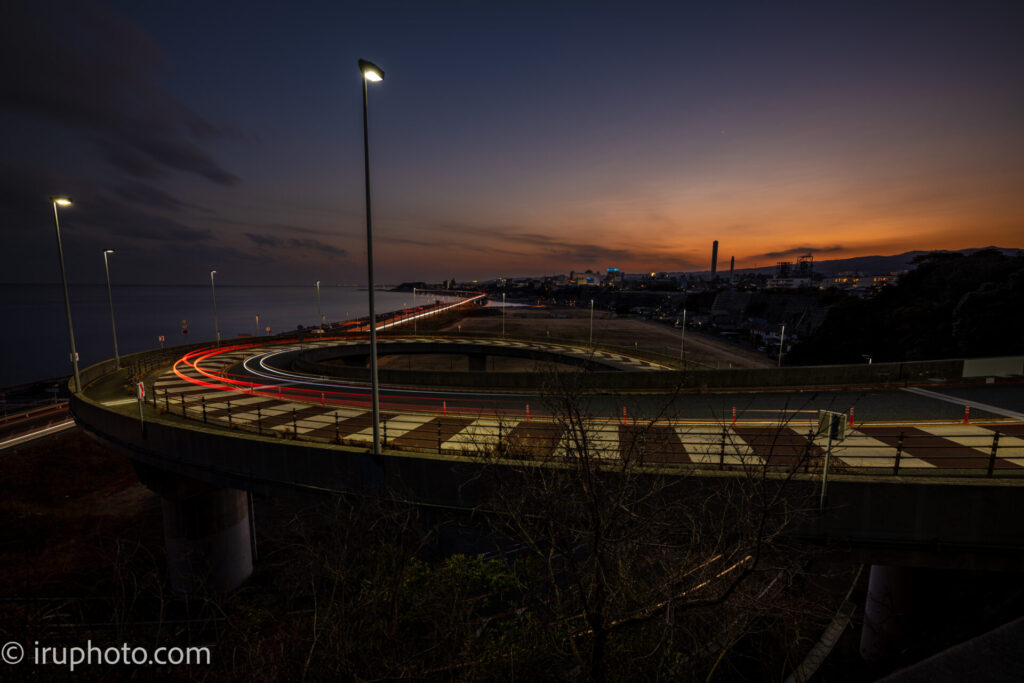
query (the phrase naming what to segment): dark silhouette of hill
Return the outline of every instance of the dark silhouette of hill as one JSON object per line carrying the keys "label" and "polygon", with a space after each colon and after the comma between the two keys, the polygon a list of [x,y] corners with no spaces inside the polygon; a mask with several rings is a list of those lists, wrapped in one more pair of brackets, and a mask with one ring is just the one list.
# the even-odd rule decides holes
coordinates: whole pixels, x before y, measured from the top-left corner
{"label": "dark silhouette of hill", "polygon": [[1024,257],[1019,251],[1012,256],[999,249],[982,249],[965,254],[958,252],[935,252],[919,255],[909,264],[915,268],[902,276],[898,284],[885,289],[876,298],[864,300],[850,297],[837,303],[817,331],[794,346],[787,359],[790,364],[862,363],[864,354],[870,355],[878,362],[1023,354],[1024,350]]}
{"label": "dark silhouette of hill", "polygon": [[[888,256],[875,255],[829,260],[815,260],[814,267],[815,272],[826,276],[849,271],[857,271],[867,273],[876,273],[899,272],[912,268],[914,261],[922,256],[933,253],[969,255],[981,251],[997,251],[1007,256],[1014,256],[1020,249],[990,246],[979,248],[971,248],[954,251],[942,250],[932,251],[916,250]],[[737,272],[746,272],[773,273],[776,269],[775,265],[749,269],[738,269]]]}
{"label": "dark silhouette of hill", "polygon": [[889,256],[868,256],[815,262],[815,270],[820,273],[831,274],[847,271],[876,272],[888,272],[903,271],[911,268],[916,259],[931,253],[968,255],[981,251],[995,250],[1007,256],[1014,256],[1019,250],[989,246],[990,247],[966,249],[955,251],[940,250],[932,252],[917,250]]}

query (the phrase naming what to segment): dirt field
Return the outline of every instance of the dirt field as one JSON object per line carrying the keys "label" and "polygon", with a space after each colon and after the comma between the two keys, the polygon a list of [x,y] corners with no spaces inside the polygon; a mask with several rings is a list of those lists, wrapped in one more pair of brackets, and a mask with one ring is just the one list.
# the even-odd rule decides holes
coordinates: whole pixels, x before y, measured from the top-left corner
{"label": "dirt field", "polygon": [[[106,450],[77,429],[30,446],[5,453],[0,460],[5,474],[0,484],[0,594],[6,600],[58,595],[94,595],[111,591],[118,571],[125,570],[128,555],[137,553],[140,547],[159,548],[162,536],[159,500],[139,482],[128,459]],[[145,563],[154,572],[163,567],[161,560]]]}
{"label": "dirt field", "polygon": [[[648,351],[679,359],[681,330],[659,323],[619,317],[605,311],[594,311],[593,336],[596,344],[620,347],[625,351],[632,349]],[[510,307],[505,312],[505,331],[507,336],[516,337],[548,338],[554,341],[588,342],[590,331],[590,310]],[[735,367],[740,368],[772,367],[774,363],[764,355],[728,343],[687,328],[683,344],[686,362],[721,368]],[[469,335],[479,334],[500,335],[502,327],[501,307],[488,307],[472,311],[462,319],[449,324],[442,330]]]}

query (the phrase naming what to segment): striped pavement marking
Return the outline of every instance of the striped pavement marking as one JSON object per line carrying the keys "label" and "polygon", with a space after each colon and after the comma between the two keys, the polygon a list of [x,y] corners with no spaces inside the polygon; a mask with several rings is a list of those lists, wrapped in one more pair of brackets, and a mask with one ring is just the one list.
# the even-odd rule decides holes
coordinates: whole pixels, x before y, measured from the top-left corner
{"label": "striped pavement marking", "polygon": [[640,462],[679,463],[692,462],[675,428],[666,425],[620,425],[618,431],[620,456],[626,460],[636,460]]}
{"label": "striped pavement marking", "polygon": [[[381,440],[386,440],[390,442],[391,436],[388,432],[387,425],[390,424],[404,422],[409,416],[393,415],[386,415],[381,412],[381,420],[379,424],[379,432]],[[368,413],[366,422],[369,426],[362,430],[352,434],[347,438],[360,442],[364,442],[369,444],[373,442],[372,415]]]}
{"label": "striped pavement marking", "polygon": [[[855,467],[884,468],[892,469],[895,465],[895,457],[896,449],[886,442],[871,437],[858,431],[849,431],[845,439],[832,444],[831,460]],[[900,461],[900,468],[936,468],[933,463],[902,453]],[[828,442],[827,435],[820,435],[815,438],[815,444],[823,451],[827,450]]]}
{"label": "striped pavement marking", "polygon": [[[903,439],[903,455],[907,454],[928,462],[938,467],[976,469],[986,468],[988,464],[988,457],[977,449],[965,446],[945,438],[933,435],[923,429],[915,427],[861,426],[861,431],[894,447]],[[1016,464],[998,457],[994,464],[996,468],[1017,468]]]}
{"label": "striped pavement marking", "polygon": [[466,427],[472,423],[473,419],[444,416],[439,418],[435,418],[407,432],[391,441],[392,445],[402,448],[422,448],[426,450],[440,450],[446,442],[452,439]]}
{"label": "striped pavement marking", "polygon": [[405,414],[384,422],[383,429],[389,443],[400,438],[424,425],[433,422],[434,417],[426,414]]}
{"label": "striped pavement marking", "polygon": [[808,457],[821,457],[825,454],[813,443],[808,443],[807,435],[787,427],[737,426],[732,429],[763,461],[773,465],[796,465],[806,461]]}
{"label": "striped pavement marking", "polygon": [[[622,457],[619,435],[620,426],[616,420],[609,419],[605,421],[583,423],[582,428],[566,429],[559,426],[558,431],[558,440],[555,448],[548,454],[557,457],[564,457],[568,454],[582,452],[584,445],[589,456],[604,459],[617,459]],[[537,428],[543,423],[538,423]]]}
{"label": "striped pavement marking", "polygon": [[[694,427],[676,426],[675,430],[691,462],[702,464],[717,464],[721,462],[730,465],[760,465],[764,462],[757,456],[752,448],[733,430],[727,427],[717,430],[707,427]],[[725,432],[724,447],[724,459],[723,455],[723,431]]]}
{"label": "striped pavement marking", "polygon": [[[919,429],[961,445],[978,450],[987,456],[991,454],[992,447],[995,440],[995,431],[978,426],[968,425],[921,425]],[[998,460],[1006,460],[1017,466],[1024,466],[1024,439],[1009,435],[1000,434],[997,449]]]}
{"label": "striped pavement marking", "polygon": [[[653,463],[681,463],[741,465],[789,465],[802,463],[808,454],[818,464],[827,447],[827,439],[799,428],[743,425],[732,426],[660,424],[650,425],[622,425],[613,419],[589,421],[574,435],[555,423],[496,417],[477,418],[394,411],[381,414],[381,434],[388,446],[470,453],[490,450],[501,441],[509,453],[529,457],[560,457],[571,451],[582,433],[592,454],[603,459],[628,458]],[[839,466],[880,469],[893,469],[901,434],[903,442],[899,469],[986,468],[995,434],[1000,433],[995,467],[1005,470],[1024,468],[1024,423],[990,425],[928,424],[913,426],[864,425],[850,430],[844,440],[833,444],[832,462]],[[223,391],[197,385],[168,371],[152,384],[158,405],[165,392],[171,413],[178,412],[183,397],[187,405],[189,418],[198,418],[204,398],[208,420],[226,424],[229,412],[232,425],[254,428],[258,419],[266,430],[290,432],[297,426],[298,435],[329,441],[340,439],[369,444],[372,440],[371,413],[360,406],[334,406],[238,391]],[[178,366],[186,378],[207,379],[190,367]],[[253,355],[246,351],[216,357],[240,360]],[[136,399],[126,398],[109,404],[133,403]]]}
{"label": "striped pavement marking", "polygon": [[450,438],[442,443],[442,449],[466,451],[478,451],[490,449],[497,445],[501,434],[508,434],[509,429],[507,424],[497,419],[491,418],[481,418],[475,420],[467,425],[461,430]]}

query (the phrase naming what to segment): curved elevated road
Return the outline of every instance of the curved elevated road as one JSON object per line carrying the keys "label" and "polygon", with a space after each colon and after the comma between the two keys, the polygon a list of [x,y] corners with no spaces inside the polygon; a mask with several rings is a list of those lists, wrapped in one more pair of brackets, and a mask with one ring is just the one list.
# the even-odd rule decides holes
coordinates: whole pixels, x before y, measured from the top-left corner
{"label": "curved elevated road", "polygon": [[[642,449],[645,462],[727,466],[781,465],[823,457],[828,439],[816,433],[818,410],[842,412],[853,426],[831,452],[836,471],[988,473],[1007,476],[1024,475],[1024,417],[1021,384],[930,388],[783,391],[682,394],[649,391],[583,395],[586,436],[602,457],[620,457]],[[224,427],[315,442],[368,446],[373,438],[366,383],[314,376],[276,367],[274,359],[299,348],[296,344],[205,348],[186,355],[153,382],[151,398],[159,409]],[[381,390],[382,431],[387,449],[455,454],[506,448],[532,456],[543,457],[563,453],[571,437],[564,423],[551,415],[550,400],[537,391],[523,393],[388,385]],[[620,356],[607,361],[627,368],[638,360]],[[427,337],[411,337],[390,343],[423,342]],[[307,349],[339,342],[325,341],[302,345]],[[589,354],[589,350],[561,348],[568,354]],[[965,424],[965,407],[973,403]]]}

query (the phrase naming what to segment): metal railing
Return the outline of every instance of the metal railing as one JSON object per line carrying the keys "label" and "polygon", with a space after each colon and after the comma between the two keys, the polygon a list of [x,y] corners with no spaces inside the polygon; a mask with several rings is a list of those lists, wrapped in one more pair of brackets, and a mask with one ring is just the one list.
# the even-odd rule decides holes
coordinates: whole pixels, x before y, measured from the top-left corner
{"label": "metal railing", "polygon": [[[536,460],[586,457],[617,462],[624,459],[643,465],[667,465],[723,470],[762,468],[781,471],[822,472],[828,440],[812,425],[794,422],[773,425],[720,422],[703,423],[609,418],[566,422],[549,417],[481,411],[476,413],[412,412],[390,414],[385,406],[381,429],[382,442],[388,450],[439,454],[498,457]],[[941,425],[934,433],[924,433],[920,428],[862,424],[845,439],[832,444],[829,469],[830,474],[1011,477],[1024,477],[1024,422],[976,426]],[[344,402],[322,395],[320,402],[295,403],[266,392],[225,392],[214,399],[165,391],[152,392],[147,403],[158,411],[215,427],[290,440],[368,448],[372,443],[372,424],[368,409],[358,402]]]}

